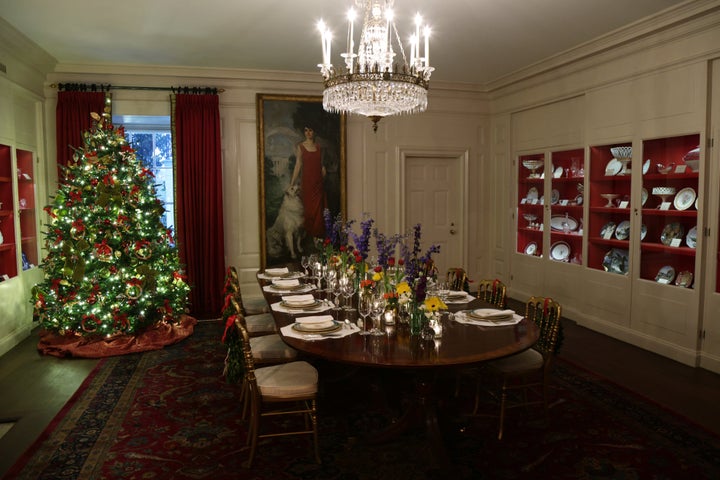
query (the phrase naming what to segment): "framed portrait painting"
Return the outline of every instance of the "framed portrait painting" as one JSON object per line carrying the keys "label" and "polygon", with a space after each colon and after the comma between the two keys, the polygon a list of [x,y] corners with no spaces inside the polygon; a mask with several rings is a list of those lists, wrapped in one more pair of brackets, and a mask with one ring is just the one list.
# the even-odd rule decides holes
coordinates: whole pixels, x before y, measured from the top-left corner
{"label": "framed portrait painting", "polygon": [[315,252],[325,237],[324,212],[327,208],[333,218],[339,214],[346,217],[346,120],[344,115],[326,112],[322,107],[322,96],[297,96],[266,94],[257,94],[258,151],[261,268],[300,262],[301,256]]}

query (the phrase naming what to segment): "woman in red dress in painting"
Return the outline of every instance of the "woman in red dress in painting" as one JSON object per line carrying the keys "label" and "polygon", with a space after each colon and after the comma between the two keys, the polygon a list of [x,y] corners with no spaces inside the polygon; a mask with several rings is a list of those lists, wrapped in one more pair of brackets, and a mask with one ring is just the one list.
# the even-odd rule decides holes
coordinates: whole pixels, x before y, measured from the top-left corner
{"label": "woman in red dress in painting", "polygon": [[304,130],[305,140],[297,144],[295,153],[296,162],[291,181],[290,186],[294,185],[299,175],[301,175],[301,197],[304,209],[304,226],[306,233],[312,237],[324,238],[325,230],[323,212],[327,205],[326,197],[323,184],[326,171],[322,163],[321,146],[315,142],[315,130],[305,125]]}

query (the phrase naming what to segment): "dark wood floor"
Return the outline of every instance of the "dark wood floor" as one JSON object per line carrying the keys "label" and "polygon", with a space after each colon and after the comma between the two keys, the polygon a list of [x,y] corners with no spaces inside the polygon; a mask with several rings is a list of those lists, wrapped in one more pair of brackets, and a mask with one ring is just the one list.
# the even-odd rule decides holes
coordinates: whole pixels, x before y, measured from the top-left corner
{"label": "dark wood floor", "polygon": [[[560,357],[641,395],[683,416],[700,426],[720,435],[720,375],[701,369],[687,366],[584,328],[569,320],[564,320],[564,341]],[[13,425],[0,439],[0,477],[6,471],[43,430],[97,364],[96,360],[74,359],[61,359],[39,355],[36,349],[37,336],[33,335],[0,358],[0,424],[8,423]]]}

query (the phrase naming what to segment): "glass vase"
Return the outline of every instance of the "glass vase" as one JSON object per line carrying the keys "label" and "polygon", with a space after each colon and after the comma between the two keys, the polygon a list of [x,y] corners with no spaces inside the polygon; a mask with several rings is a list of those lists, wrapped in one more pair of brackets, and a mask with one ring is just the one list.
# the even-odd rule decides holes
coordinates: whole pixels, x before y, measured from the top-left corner
{"label": "glass vase", "polygon": [[420,335],[427,323],[427,318],[424,312],[419,305],[412,305],[410,312],[410,331],[411,335]]}

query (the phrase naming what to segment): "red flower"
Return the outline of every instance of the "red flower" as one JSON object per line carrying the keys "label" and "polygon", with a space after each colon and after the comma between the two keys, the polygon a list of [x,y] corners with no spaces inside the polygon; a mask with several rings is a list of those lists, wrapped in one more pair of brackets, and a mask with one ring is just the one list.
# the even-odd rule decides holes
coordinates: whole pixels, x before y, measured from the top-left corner
{"label": "red flower", "polygon": [[404,264],[404,259],[400,258],[398,261],[398,265],[401,266],[405,265]]}
{"label": "red flower", "polygon": [[392,267],[395,265],[395,258],[393,257],[389,257],[388,260],[388,264],[391,268]]}
{"label": "red flower", "polygon": [[382,267],[378,265],[374,267],[374,272],[379,273],[383,271]]}
{"label": "red flower", "polygon": [[347,247],[345,245],[341,245],[343,246],[340,246],[340,251],[343,252],[347,251]]}
{"label": "red flower", "polygon": [[77,232],[81,232],[85,230],[85,227],[82,219],[78,219],[72,222],[72,226]]}

